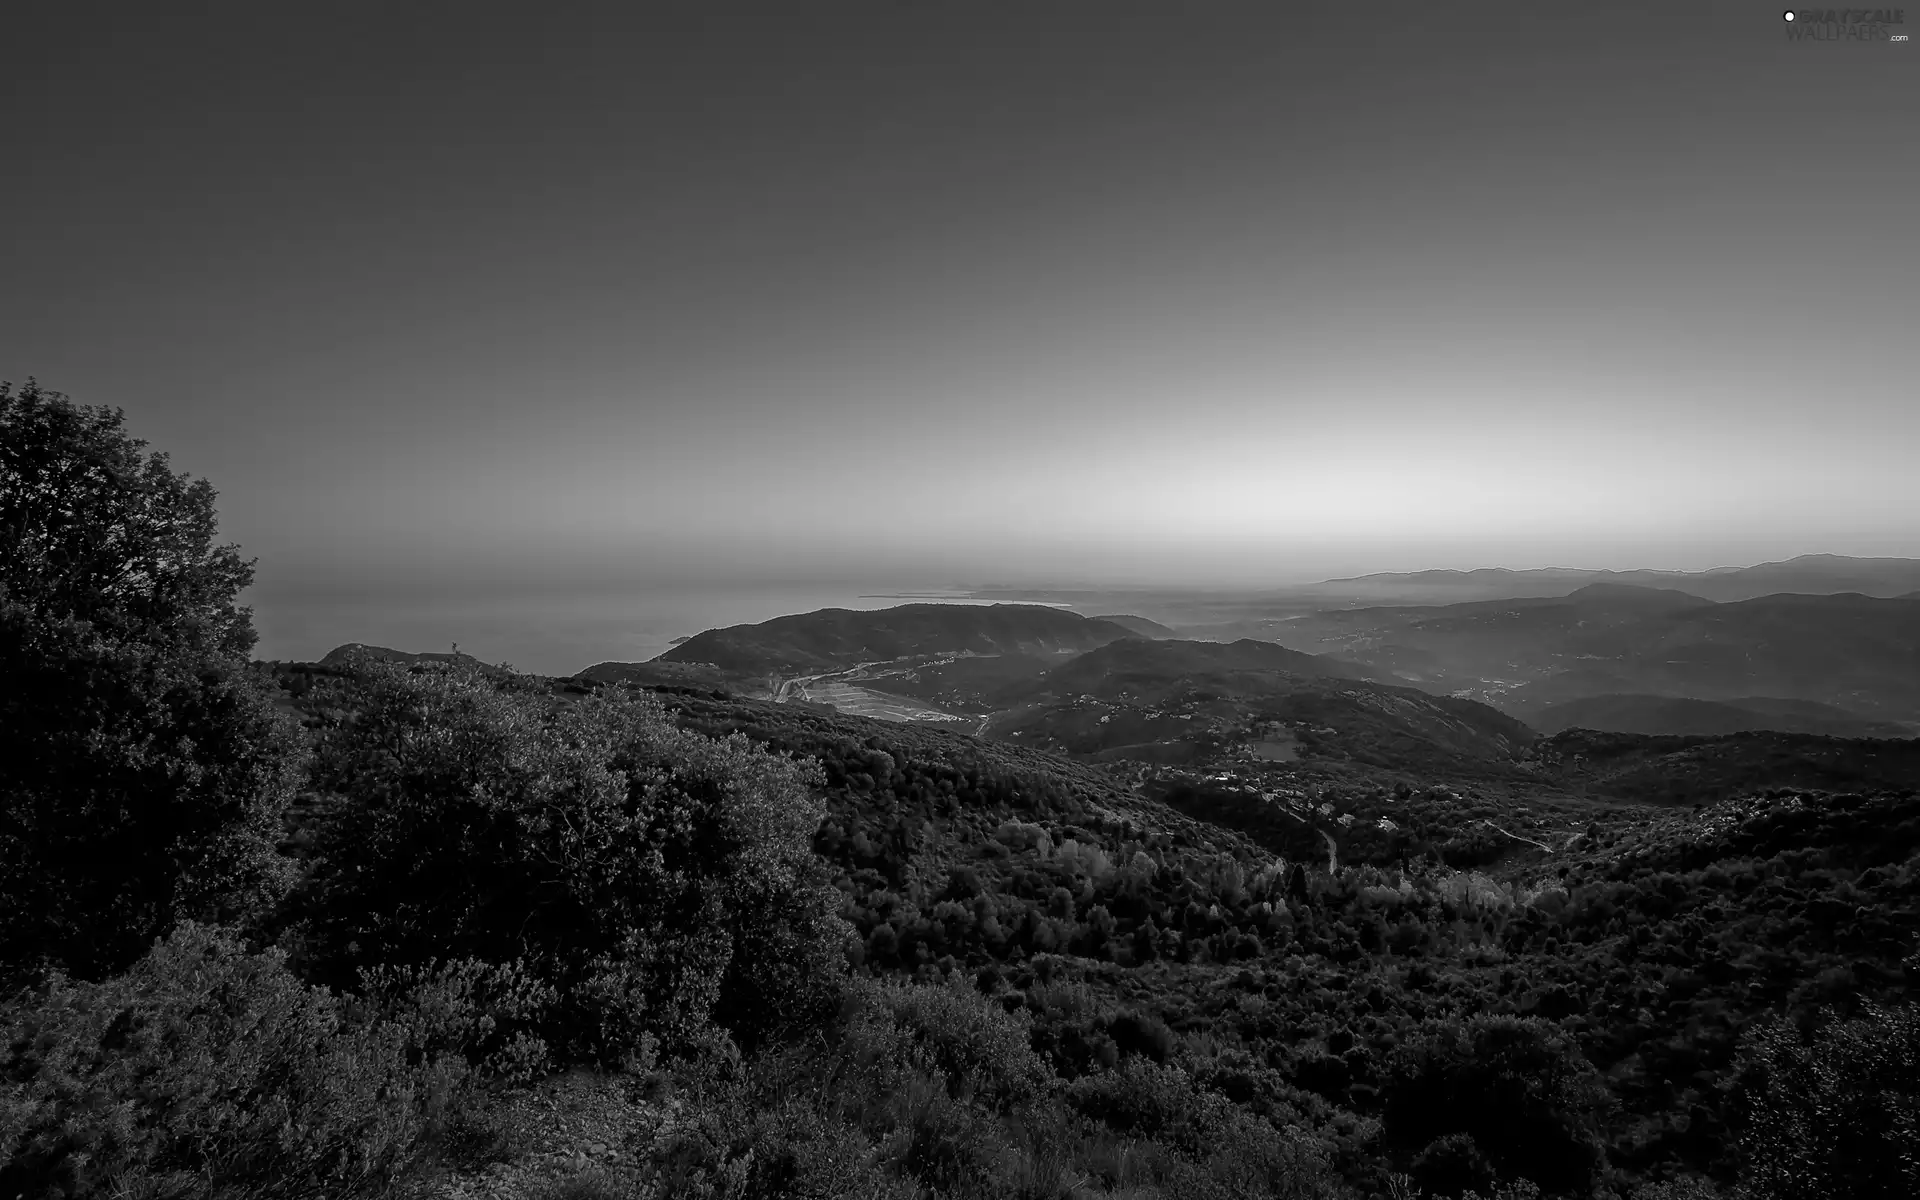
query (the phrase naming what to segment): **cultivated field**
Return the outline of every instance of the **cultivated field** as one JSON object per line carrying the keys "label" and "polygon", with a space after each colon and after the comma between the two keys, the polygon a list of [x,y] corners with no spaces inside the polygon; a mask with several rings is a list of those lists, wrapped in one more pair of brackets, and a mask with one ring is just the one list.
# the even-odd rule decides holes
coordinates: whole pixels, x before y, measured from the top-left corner
{"label": "cultivated field", "polygon": [[901,722],[922,721],[972,724],[971,720],[948,713],[913,699],[883,693],[837,681],[827,680],[800,685],[800,697],[815,703],[825,704],[852,715]]}
{"label": "cultivated field", "polygon": [[1290,736],[1283,738],[1269,738],[1251,743],[1250,750],[1253,757],[1259,760],[1273,762],[1292,761],[1297,759],[1297,740]]}

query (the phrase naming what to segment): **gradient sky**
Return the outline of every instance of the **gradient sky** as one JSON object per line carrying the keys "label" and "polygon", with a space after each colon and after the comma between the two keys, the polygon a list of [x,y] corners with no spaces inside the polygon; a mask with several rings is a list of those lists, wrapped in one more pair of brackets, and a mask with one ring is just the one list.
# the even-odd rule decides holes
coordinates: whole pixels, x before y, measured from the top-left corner
{"label": "gradient sky", "polygon": [[1702,567],[1817,552],[1920,555],[1920,395],[1912,370],[1920,291],[1912,234],[1920,187],[1920,46],[1786,41],[1777,3],[1554,4],[821,3],[448,5],[47,5],[1,17],[0,138],[9,172],[0,203],[0,374],[127,410],[132,429],[220,488],[224,532],[258,557],[262,654],[315,654],[368,628],[327,614],[407,611],[419,636],[461,605],[557,623],[663,591],[1081,580],[1269,584],[1364,571],[1450,566]]}

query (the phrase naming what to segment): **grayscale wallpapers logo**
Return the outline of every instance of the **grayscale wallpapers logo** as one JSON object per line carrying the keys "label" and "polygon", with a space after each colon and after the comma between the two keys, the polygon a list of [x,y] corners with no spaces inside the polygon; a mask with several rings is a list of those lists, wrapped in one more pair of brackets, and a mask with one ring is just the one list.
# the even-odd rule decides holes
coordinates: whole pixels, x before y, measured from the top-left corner
{"label": "grayscale wallpapers logo", "polygon": [[1872,41],[1905,42],[1909,39],[1905,32],[1897,32],[1889,27],[1905,25],[1904,9],[1814,9],[1786,10],[1783,15],[1788,41]]}

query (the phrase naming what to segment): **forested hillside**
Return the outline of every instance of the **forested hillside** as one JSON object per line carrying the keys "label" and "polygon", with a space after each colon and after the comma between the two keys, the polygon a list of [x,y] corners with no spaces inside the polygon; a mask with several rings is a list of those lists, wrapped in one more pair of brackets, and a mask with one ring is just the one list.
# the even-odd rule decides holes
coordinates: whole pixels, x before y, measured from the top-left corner
{"label": "forested hillside", "polygon": [[1904,790],[1920,787],[1920,739],[1860,739],[1747,731],[1718,737],[1655,736],[1611,734],[1575,729],[1538,741],[1528,753],[1528,760],[1566,787],[1590,793],[1658,803],[1689,804],[1729,799],[1771,786],[1837,790],[1862,788]]}
{"label": "forested hillside", "polygon": [[1527,723],[1549,735],[1573,728],[1659,735],[1710,735],[1754,731],[1815,734],[1844,737],[1910,737],[1913,731],[1902,725],[1868,719],[1819,702],[1758,697],[1713,701],[1671,696],[1607,694],[1551,705],[1528,714]]}
{"label": "forested hillside", "polygon": [[1241,748],[1267,746],[1272,754],[1318,762],[1348,762],[1385,770],[1472,770],[1482,773],[1514,773],[1514,757],[1536,738],[1528,726],[1481,703],[1372,682],[1373,670],[1330,656],[1310,655],[1246,639],[1232,643],[1120,641],[1075,658],[1038,678],[1007,685],[997,696],[1008,707],[984,728],[991,736],[1105,761],[1137,761],[1199,765],[1215,762]]}
{"label": "forested hillside", "polygon": [[[1755,1101],[1735,1087],[1741,1034],[1779,1013],[1804,1024],[1824,1008],[1905,997],[1920,914],[1912,867],[1920,847],[1920,807],[1914,796],[1775,793],[1682,813],[1592,809],[1588,831],[1556,856],[1510,842],[1477,872],[1450,870],[1438,843],[1406,843],[1375,865],[1320,870],[1319,846],[1277,857],[1205,820],[1197,824],[1039,756],[971,746],[965,739],[797,714],[775,707],[671,696],[681,722],[816,756],[827,765],[829,815],[815,844],[836,866],[848,918],[863,935],[864,967],[928,978],[967,975],[988,992],[1021,993],[1055,1071],[1074,1079],[1125,1067],[1135,1054],[1178,1061],[1269,1112],[1293,1109],[1327,1137],[1336,1161],[1411,1172],[1432,1187],[1523,1175],[1553,1191],[1581,1190],[1603,1179],[1736,1172],[1738,1107]],[[1428,1079],[1421,1071],[1493,1070],[1464,1047],[1517,1037],[1540,1070],[1565,1073],[1544,1114],[1526,1112],[1496,1079]],[[1449,1087],[1489,1088],[1449,1117],[1427,1110],[1415,1098]],[[1428,830],[1450,838],[1470,823],[1469,806],[1453,802],[1454,824],[1428,818]],[[1080,996],[1062,1013],[1050,1009],[1062,979]]]}

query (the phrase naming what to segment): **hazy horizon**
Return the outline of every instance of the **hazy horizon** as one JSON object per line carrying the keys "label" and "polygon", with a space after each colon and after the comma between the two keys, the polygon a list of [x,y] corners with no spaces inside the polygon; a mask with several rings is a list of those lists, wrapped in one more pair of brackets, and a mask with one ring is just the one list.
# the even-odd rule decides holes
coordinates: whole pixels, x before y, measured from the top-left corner
{"label": "hazy horizon", "polygon": [[188,15],[131,4],[113,18],[55,5],[0,18],[23,57],[1,85],[0,134],[20,172],[0,207],[16,238],[0,251],[0,374],[127,410],[130,429],[220,489],[223,534],[262,560],[252,601],[268,658],[405,634],[530,666],[591,646],[640,645],[691,611],[748,612],[777,598],[973,584],[1270,587],[1380,571],[1558,566],[1703,570],[1818,553],[1920,557],[1920,408],[1902,353],[1920,297],[1908,245],[1920,164],[1911,45],[1787,42],[1777,6],[1386,6],[1198,11],[1124,2],[1009,12],[869,4],[747,13],[671,4],[500,15],[458,6],[336,6],[295,16],[238,5]]}

